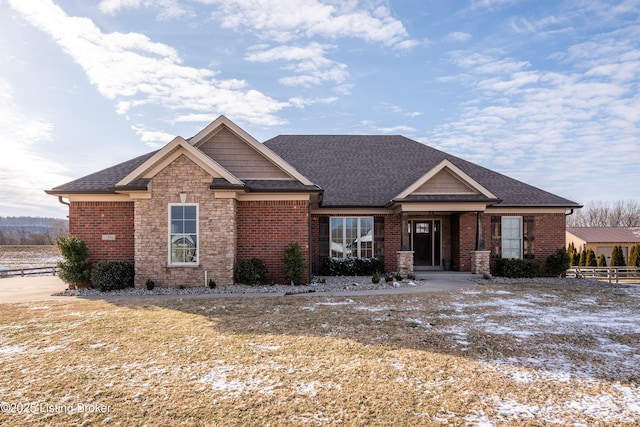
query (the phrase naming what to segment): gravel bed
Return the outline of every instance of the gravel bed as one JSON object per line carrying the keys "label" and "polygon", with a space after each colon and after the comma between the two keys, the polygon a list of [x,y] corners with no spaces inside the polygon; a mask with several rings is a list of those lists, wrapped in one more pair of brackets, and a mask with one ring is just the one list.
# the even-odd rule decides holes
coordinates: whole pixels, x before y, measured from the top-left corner
{"label": "gravel bed", "polygon": [[363,290],[371,290],[418,286],[424,284],[426,280],[408,280],[394,281],[388,284],[383,279],[377,284],[372,283],[370,276],[331,276],[329,277],[315,277],[311,284],[297,286],[276,284],[270,285],[246,285],[240,284],[216,286],[212,289],[208,287],[190,287],[182,289],[178,287],[157,287],[150,291],[145,288],[129,288],[111,291],[105,293],[93,288],[83,288],[75,290],[65,290],[54,295],[61,296],[127,296],[188,295],[229,294],[283,294],[288,295],[319,292],[338,292]]}
{"label": "gravel bed", "polygon": [[[372,283],[370,276],[329,276],[325,277],[314,277],[311,284],[297,286],[277,284],[269,285],[257,285],[253,286],[240,284],[218,286],[212,289],[208,287],[190,287],[181,289],[177,287],[157,287],[150,291],[145,288],[129,288],[111,291],[105,293],[93,288],[85,288],[74,290],[67,290],[54,294],[58,296],[82,296],[86,297],[97,296],[156,296],[167,295],[182,296],[228,294],[275,294],[288,295],[321,292],[337,293],[347,291],[359,291],[419,286],[427,283],[429,281],[420,279],[395,281],[387,283],[382,280],[377,284]],[[592,286],[601,287],[628,287],[628,284],[618,284],[587,278],[561,278],[557,277],[529,278],[520,278],[516,279],[500,277],[485,278],[481,276],[476,276],[471,279],[482,285],[495,284],[528,284],[532,283],[554,285]]]}

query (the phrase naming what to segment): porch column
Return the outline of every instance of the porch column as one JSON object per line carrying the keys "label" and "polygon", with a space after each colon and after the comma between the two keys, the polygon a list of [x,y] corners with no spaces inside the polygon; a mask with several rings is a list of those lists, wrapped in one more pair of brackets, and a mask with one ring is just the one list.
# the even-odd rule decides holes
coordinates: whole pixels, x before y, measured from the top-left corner
{"label": "porch column", "polygon": [[484,212],[478,210],[477,214],[476,235],[476,240],[475,251],[485,251],[485,244],[483,224]]}
{"label": "porch column", "polygon": [[490,251],[485,251],[485,245],[483,221],[484,215],[484,211],[479,211],[475,213],[477,217],[476,226],[476,240],[475,249],[471,254],[471,273],[474,274],[490,275]]}
{"label": "porch column", "polygon": [[396,252],[397,258],[398,273],[403,276],[412,275],[414,274],[413,265],[414,252],[410,250],[409,228],[408,213],[403,211],[401,214],[401,245],[400,250]]}
{"label": "porch column", "polygon": [[408,228],[409,224],[408,219],[408,212],[402,212],[401,217],[401,246],[400,251],[409,251],[410,249],[409,231]]}

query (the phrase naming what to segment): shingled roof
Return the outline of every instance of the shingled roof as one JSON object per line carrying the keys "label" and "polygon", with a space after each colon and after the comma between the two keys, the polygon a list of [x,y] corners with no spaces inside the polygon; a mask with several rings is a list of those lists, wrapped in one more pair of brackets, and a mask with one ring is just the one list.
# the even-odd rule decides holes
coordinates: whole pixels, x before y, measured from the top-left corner
{"label": "shingled roof", "polygon": [[498,206],[580,207],[577,203],[558,196],[402,136],[386,135],[280,135],[263,143],[324,190],[323,206],[364,206],[379,207],[388,205],[395,197],[426,173],[444,160],[448,160],[469,176],[496,196],[500,200]]}
{"label": "shingled roof", "polygon": [[[581,207],[576,203],[402,136],[370,135],[280,135],[263,143],[317,186],[304,185],[300,182],[245,180],[244,185],[248,191],[318,191],[318,186],[324,193],[322,205],[326,207],[385,207],[403,191],[444,160],[449,161],[472,179],[495,195],[495,200],[479,195],[434,195],[409,195],[404,201],[484,201],[504,206]],[[92,194],[115,193],[116,184],[154,155],[158,151],[154,151],[51,189],[46,192],[54,195],[88,193]],[[144,187],[146,183],[141,181],[130,187],[136,189]],[[224,183],[213,181],[212,188],[224,187]]]}

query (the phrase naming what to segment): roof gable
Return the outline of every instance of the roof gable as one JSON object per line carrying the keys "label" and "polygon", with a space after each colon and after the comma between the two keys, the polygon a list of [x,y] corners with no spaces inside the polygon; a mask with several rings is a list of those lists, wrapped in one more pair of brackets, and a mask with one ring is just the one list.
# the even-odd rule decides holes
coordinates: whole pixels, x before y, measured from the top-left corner
{"label": "roof gable", "polygon": [[488,198],[494,199],[497,197],[448,160],[444,159],[440,163],[430,170],[395,197],[395,199],[402,199],[411,195],[482,195]]}
{"label": "roof gable", "polygon": [[153,177],[183,154],[214,178],[223,178],[232,184],[242,185],[241,181],[222,166],[180,137],[177,137],[158,151],[132,171],[117,183],[115,187],[124,187],[129,185],[135,181],[141,179],[149,179]]}
{"label": "roof gable", "polygon": [[313,182],[303,175],[274,152],[256,140],[250,135],[226,117],[221,115],[188,141],[193,145],[221,164],[240,179],[280,179],[297,180],[306,185],[313,185]]}
{"label": "roof gable", "polygon": [[277,179],[292,180],[292,177],[262,154],[253,148],[225,126],[221,125],[216,132],[210,134],[207,138],[196,145],[200,150],[223,166],[240,179]]}

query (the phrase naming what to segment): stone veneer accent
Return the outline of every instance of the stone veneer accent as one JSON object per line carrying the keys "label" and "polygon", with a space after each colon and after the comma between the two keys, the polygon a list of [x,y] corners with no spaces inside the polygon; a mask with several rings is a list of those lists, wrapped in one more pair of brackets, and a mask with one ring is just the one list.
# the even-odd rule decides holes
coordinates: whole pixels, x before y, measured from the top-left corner
{"label": "stone veneer accent", "polygon": [[471,273],[475,274],[490,275],[490,251],[471,251]]}
{"label": "stone veneer accent", "polygon": [[397,251],[397,257],[398,273],[403,276],[412,275],[414,272],[414,251]]}
{"label": "stone veneer accent", "polygon": [[[148,279],[153,280],[157,286],[205,286],[205,270],[210,278],[220,285],[233,284],[236,238],[236,201],[232,198],[216,198],[214,192],[209,188],[213,178],[183,154],[152,178],[150,185],[152,198],[135,200],[135,287],[143,287]],[[186,203],[197,203],[199,207],[199,265],[192,267],[176,267],[168,265],[168,211],[170,203],[180,203],[179,193],[186,193]]]}

